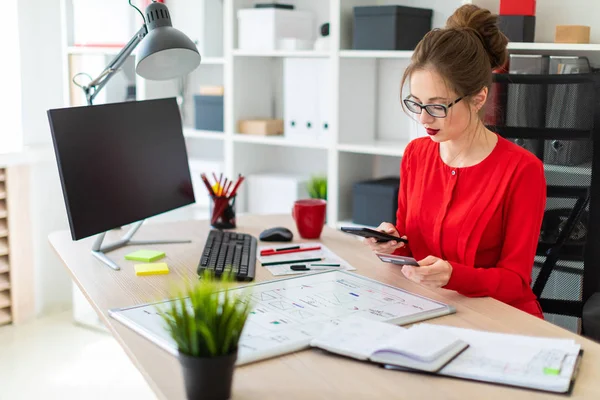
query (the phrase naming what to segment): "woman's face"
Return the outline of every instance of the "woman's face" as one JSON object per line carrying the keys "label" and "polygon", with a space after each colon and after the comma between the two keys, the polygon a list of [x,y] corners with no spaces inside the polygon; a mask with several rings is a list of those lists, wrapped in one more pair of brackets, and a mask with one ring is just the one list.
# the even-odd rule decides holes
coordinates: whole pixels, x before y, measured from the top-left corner
{"label": "woman's face", "polygon": [[[444,118],[437,118],[431,115],[423,108],[420,114],[413,114],[413,117],[417,119],[425,128],[431,139],[437,142],[441,142],[458,139],[470,131],[470,127],[472,122],[477,119],[477,110],[473,108],[466,99],[462,99],[447,109],[447,116]],[[442,104],[447,106],[456,101],[460,97],[451,90],[438,73],[430,69],[423,69],[412,72],[410,79],[410,94],[408,99],[413,101],[422,105],[433,104]],[[443,108],[435,108],[434,114],[439,115]]]}

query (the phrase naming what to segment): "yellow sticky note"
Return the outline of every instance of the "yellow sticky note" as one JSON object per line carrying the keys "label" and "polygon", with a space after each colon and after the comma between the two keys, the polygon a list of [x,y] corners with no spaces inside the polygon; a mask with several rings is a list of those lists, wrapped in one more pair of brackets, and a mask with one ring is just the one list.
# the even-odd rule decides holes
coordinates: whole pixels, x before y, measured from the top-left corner
{"label": "yellow sticky note", "polygon": [[167,263],[153,263],[151,264],[139,264],[135,265],[135,272],[137,276],[144,276],[150,275],[169,274],[169,269]]}

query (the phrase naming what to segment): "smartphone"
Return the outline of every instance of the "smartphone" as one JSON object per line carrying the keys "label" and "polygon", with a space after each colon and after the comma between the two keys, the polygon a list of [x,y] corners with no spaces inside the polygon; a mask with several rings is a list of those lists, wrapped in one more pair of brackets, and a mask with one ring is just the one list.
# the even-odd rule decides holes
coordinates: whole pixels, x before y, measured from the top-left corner
{"label": "smartphone", "polygon": [[399,242],[408,243],[408,240],[401,238],[368,228],[358,227],[342,227],[340,228],[343,232],[360,236],[367,238],[373,238],[377,239],[377,242],[384,242],[395,241]]}
{"label": "smartphone", "polygon": [[377,256],[381,261],[398,265],[408,265],[412,266],[419,267],[418,263],[415,259],[411,257],[394,255],[386,254],[376,253]]}

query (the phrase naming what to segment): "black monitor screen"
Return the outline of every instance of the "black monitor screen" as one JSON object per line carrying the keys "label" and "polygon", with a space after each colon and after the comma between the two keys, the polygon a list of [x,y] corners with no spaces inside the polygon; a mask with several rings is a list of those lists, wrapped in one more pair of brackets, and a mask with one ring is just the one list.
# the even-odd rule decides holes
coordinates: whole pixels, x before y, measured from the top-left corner
{"label": "black monitor screen", "polygon": [[175,98],[163,99],[48,110],[48,114],[72,237],[76,240],[106,231],[190,204],[195,202],[179,109]]}

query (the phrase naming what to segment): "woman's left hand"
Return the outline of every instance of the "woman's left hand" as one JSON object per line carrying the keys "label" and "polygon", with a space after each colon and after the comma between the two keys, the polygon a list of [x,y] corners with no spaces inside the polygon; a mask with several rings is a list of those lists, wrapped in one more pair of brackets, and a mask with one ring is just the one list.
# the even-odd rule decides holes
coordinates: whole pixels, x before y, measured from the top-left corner
{"label": "woman's left hand", "polygon": [[429,256],[418,262],[420,266],[418,267],[406,265],[402,267],[402,273],[410,280],[431,288],[437,288],[445,286],[448,282],[452,273],[452,266],[446,261],[434,256]]}

